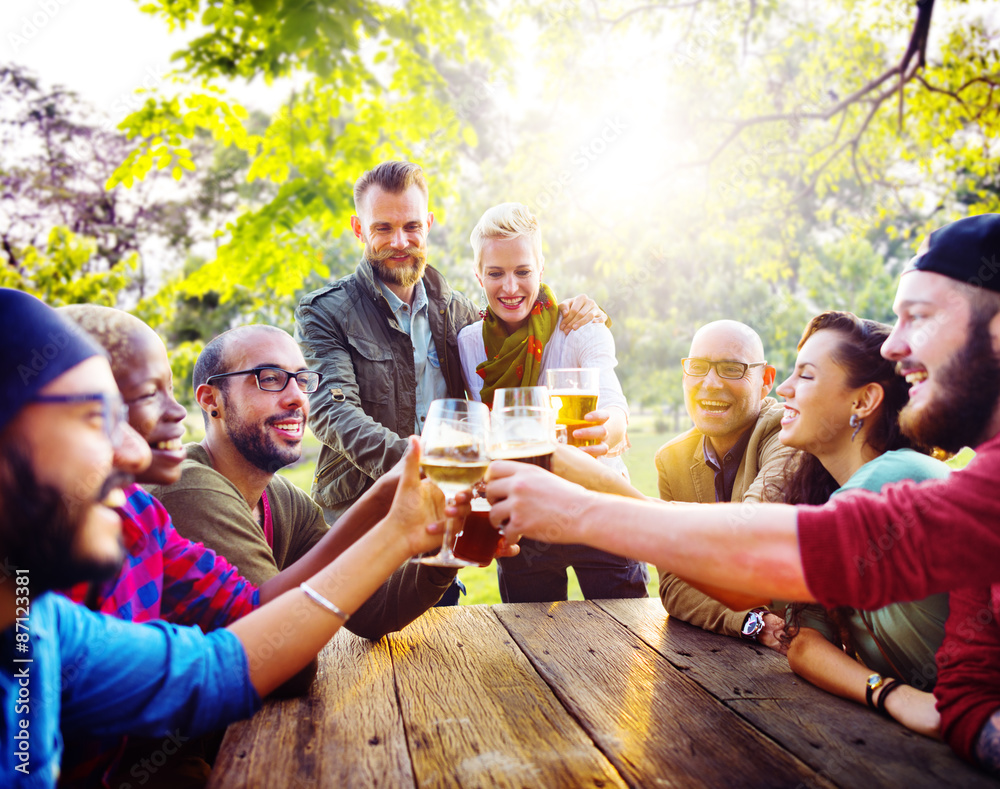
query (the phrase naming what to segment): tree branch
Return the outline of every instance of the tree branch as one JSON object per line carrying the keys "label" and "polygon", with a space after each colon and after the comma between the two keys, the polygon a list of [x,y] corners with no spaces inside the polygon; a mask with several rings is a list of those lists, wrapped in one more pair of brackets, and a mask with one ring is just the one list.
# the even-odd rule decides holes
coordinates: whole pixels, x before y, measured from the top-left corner
{"label": "tree branch", "polygon": [[756,13],[757,8],[757,4],[756,0],[750,0],[750,7],[748,15],[744,23],[742,36],[743,48],[743,57],[745,58],[747,54],[749,29],[751,23]]}
{"label": "tree branch", "polygon": [[[863,100],[873,101],[877,109],[890,95],[898,93],[900,98],[900,126],[902,122],[904,85],[913,80],[926,61],[926,50],[934,0],[917,0],[917,16],[905,52],[898,63],[835,104],[823,110],[811,112],[774,113],[740,119],[718,119],[719,122],[734,124],[734,128],[708,156],[694,162],[678,165],[676,169],[687,169],[711,165],[734,140],[745,130],[754,126],[782,121],[827,120],[846,111],[851,106]],[[867,97],[881,86],[895,78],[898,80],[888,90],[876,95],[873,99]],[[840,146],[837,152],[842,152],[846,146]],[[870,122],[871,115],[863,128]]]}
{"label": "tree branch", "polygon": [[636,14],[652,10],[660,10],[667,11],[694,7],[699,5],[705,0],[688,0],[687,2],[671,3],[653,3],[635,7],[614,18],[603,17],[599,13],[595,13],[595,20],[610,27],[614,27]]}

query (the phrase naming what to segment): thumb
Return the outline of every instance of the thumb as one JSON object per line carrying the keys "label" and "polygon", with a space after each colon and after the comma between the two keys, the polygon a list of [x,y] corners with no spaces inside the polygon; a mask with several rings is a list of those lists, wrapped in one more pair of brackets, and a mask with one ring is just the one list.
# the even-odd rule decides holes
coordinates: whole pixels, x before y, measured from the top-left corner
{"label": "thumb", "polygon": [[407,439],[408,446],[403,458],[403,464],[401,476],[401,484],[413,486],[420,484],[420,461],[421,457],[419,441],[416,436],[411,436]]}

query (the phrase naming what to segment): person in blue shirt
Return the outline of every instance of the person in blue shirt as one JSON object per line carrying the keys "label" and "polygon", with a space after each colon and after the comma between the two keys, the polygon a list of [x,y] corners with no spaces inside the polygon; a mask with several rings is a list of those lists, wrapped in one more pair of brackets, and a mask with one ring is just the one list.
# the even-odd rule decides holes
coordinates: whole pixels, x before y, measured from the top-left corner
{"label": "person in blue shirt", "polygon": [[140,625],[121,622],[90,611],[48,591],[115,574],[122,560],[118,507],[131,472],[149,462],[148,449],[127,423],[123,404],[105,354],[93,341],[31,295],[0,288],[0,556],[5,557],[0,581],[0,785],[18,787],[53,787],[58,779],[63,733],[84,731],[97,735],[138,734],[163,738],[179,728],[194,736],[254,713],[262,698],[304,667],[349,617],[407,557],[440,545],[443,498],[434,484],[419,479],[419,447],[413,439],[402,463],[396,497],[388,515],[339,557],[299,587],[289,591],[225,629],[209,633],[159,622]]}

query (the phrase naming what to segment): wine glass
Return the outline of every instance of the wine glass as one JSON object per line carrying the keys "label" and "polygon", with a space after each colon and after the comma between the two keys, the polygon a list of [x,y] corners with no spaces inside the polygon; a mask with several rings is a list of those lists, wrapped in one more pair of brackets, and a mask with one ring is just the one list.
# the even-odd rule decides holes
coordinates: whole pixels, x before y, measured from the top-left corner
{"label": "wine glass", "polygon": [[495,391],[491,423],[490,454],[492,459],[507,459],[530,463],[551,471],[551,458],[556,444],[555,427],[555,413],[550,405],[548,389],[543,386],[499,389]]}
{"label": "wine glass", "polygon": [[[431,402],[421,435],[421,471],[443,491],[449,504],[453,504],[458,493],[471,488],[483,478],[488,464],[487,445],[490,418],[488,408],[482,403],[456,399],[444,399]],[[473,566],[477,564],[457,558],[452,551],[455,524],[453,518],[447,518],[443,542],[439,553],[433,556],[417,557],[413,561],[436,566],[455,567]]]}
{"label": "wine glass", "polygon": [[577,447],[595,445],[599,442],[595,439],[577,439],[574,434],[576,429],[586,427],[592,423],[586,421],[585,416],[597,408],[600,372],[599,368],[566,368],[546,370],[547,382],[550,393],[552,407],[558,411],[557,423],[566,426],[569,444]]}

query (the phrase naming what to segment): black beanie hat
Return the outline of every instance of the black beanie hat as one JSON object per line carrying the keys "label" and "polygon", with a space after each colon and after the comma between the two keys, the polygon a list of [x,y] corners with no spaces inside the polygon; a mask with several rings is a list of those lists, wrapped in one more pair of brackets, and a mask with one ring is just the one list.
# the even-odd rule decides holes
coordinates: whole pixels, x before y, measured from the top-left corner
{"label": "black beanie hat", "polygon": [[914,270],[933,272],[979,287],[1000,293],[1000,214],[990,213],[961,219],[934,231],[928,236],[927,251],[912,258],[903,273]]}
{"label": "black beanie hat", "polygon": [[0,432],[31,399],[50,382],[88,358],[106,354],[84,330],[61,316],[34,296],[17,290],[0,287]]}

